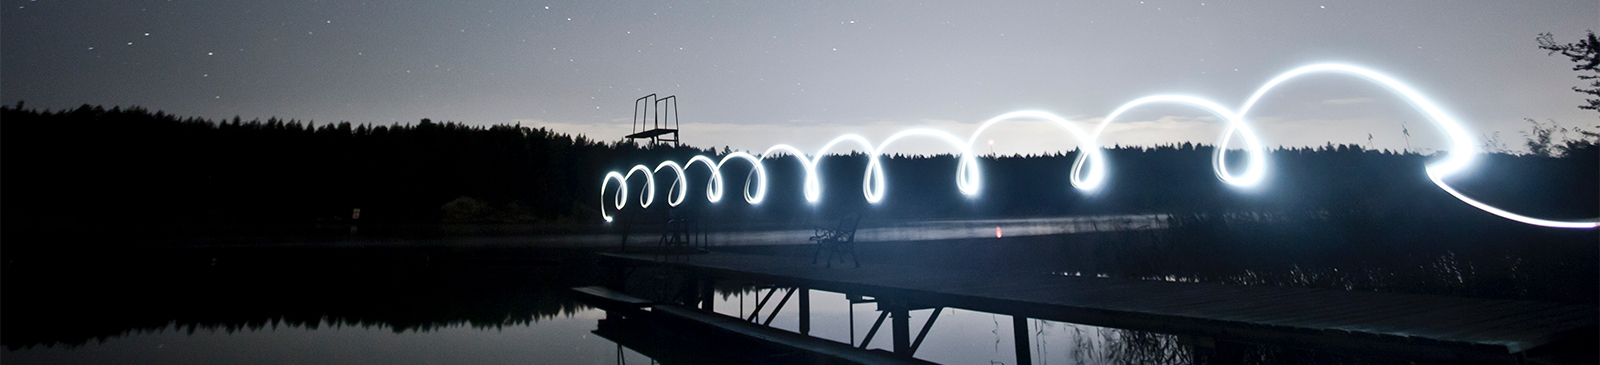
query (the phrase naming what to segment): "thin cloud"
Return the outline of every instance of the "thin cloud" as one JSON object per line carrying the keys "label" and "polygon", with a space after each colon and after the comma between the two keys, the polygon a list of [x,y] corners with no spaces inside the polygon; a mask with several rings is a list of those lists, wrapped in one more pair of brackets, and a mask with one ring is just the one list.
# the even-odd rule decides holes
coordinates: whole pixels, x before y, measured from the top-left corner
{"label": "thin cloud", "polygon": [[1355,98],[1348,98],[1332,99],[1324,100],[1320,103],[1331,105],[1344,105],[1355,104],[1368,103],[1374,101],[1374,99],[1366,97],[1359,97]]}

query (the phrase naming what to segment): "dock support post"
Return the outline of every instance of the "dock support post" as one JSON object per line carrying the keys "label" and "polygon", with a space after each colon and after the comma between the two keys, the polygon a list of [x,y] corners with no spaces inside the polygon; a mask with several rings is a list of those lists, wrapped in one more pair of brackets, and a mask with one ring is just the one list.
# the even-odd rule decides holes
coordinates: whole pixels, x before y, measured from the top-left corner
{"label": "dock support post", "polygon": [[1030,346],[1031,339],[1028,332],[1029,329],[1026,317],[1019,315],[1012,315],[1013,323],[1014,342],[1016,354],[1016,363],[1020,365],[1028,364],[1032,364]]}
{"label": "dock support post", "polygon": [[810,324],[810,308],[809,287],[802,285],[797,289],[799,292],[799,332],[800,334],[809,336]]}
{"label": "dock support post", "polygon": [[708,278],[699,281],[699,289],[700,309],[709,312],[714,312],[715,295],[714,286],[715,280]]}
{"label": "dock support post", "polygon": [[698,287],[699,283],[699,277],[691,270],[682,273],[681,279],[677,284],[676,293],[667,301],[671,303],[691,308],[698,307],[699,301],[698,296],[700,292]]}
{"label": "dock support post", "polygon": [[611,266],[611,283],[610,287],[620,292],[625,292],[629,271],[625,263],[620,260],[614,260],[610,262]]}
{"label": "dock support post", "polygon": [[1192,363],[1218,363],[1219,361],[1216,356],[1217,352],[1218,354],[1216,341],[1210,337],[1191,335],[1183,335],[1178,337],[1179,344],[1189,351]]}
{"label": "dock support post", "polygon": [[904,305],[894,305],[890,310],[892,319],[893,341],[893,352],[898,355],[907,356],[911,356],[909,325],[909,311]]}
{"label": "dock support post", "polygon": [[847,299],[848,316],[850,340],[850,345],[855,346],[855,331],[853,315],[854,313],[854,302]]}

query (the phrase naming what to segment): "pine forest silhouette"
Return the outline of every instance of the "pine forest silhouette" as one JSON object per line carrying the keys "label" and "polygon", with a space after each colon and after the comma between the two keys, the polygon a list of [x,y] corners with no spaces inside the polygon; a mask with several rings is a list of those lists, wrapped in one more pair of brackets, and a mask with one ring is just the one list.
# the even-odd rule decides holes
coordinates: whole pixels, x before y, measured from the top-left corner
{"label": "pine forest silhouette", "polygon": [[[355,208],[362,222],[423,223],[467,221],[598,223],[602,201],[599,182],[605,173],[665,160],[686,161],[695,154],[718,158],[728,150],[642,146],[624,142],[608,143],[540,128],[506,125],[483,127],[422,119],[418,124],[368,125],[303,123],[295,120],[213,121],[130,108],[83,107],[53,112],[0,107],[8,175],[3,219],[9,224],[225,223],[305,223],[349,221]],[[1441,220],[1478,218],[1488,215],[1461,203],[1429,183],[1421,167],[1431,156],[1345,145],[1279,149],[1270,152],[1271,174],[1260,191],[1236,191],[1214,178],[1211,168],[1212,145],[1177,145],[1109,148],[1110,179],[1102,190],[1088,195],[1071,189],[1066,177],[1075,154],[984,156],[981,162],[985,185],[977,197],[962,196],[955,187],[956,156],[885,156],[888,195],[881,204],[868,205],[859,190],[867,159],[863,154],[829,156],[822,159],[823,201],[808,205],[801,196],[802,171],[796,159],[776,156],[764,162],[769,174],[767,201],[753,206],[740,200],[750,164],[733,160],[725,169],[725,200],[708,204],[703,193],[709,173],[705,168],[689,169],[688,197],[680,207],[730,223],[801,222],[867,209],[878,219],[939,219],[1141,213],[1249,214],[1274,219],[1297,216],[1436,217]],[[1555,141],[1559,155],[1487,153],[1474,177],[1456,183],[1463,192],[1507,209],[1544,217],[1586,218],[1597,212],[1597,150],[1591,140]],[[671,172],[658,173],[656,210],[662,209],[671,183]],[[624,213],[637,209],[642,180],[635,177]],[[609,206],[615,186],[603,199]]]}

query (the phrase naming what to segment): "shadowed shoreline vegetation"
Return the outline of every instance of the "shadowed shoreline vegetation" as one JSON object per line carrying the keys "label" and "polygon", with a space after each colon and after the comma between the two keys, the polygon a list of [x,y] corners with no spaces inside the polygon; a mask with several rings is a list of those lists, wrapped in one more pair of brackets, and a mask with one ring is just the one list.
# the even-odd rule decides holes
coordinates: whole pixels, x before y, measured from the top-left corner
{"label": "shadowed shoreline vegetation", "polygon": [[[654,147],[604,142],[516,125],[472,126],[450,122],[382,126],[285,121],[209,121],[134,108],[85,107],[48,113],[0,106],[7,177],[2,220],[11,228],[36,224],[179,223],[194,224],[347,223],[359,212],[360,222],[419,223],[457,222],[598,223],[602,201],[599,183],[606,172],[703,155],[718,158],[728,150]],[[770,178],[766,202],[754,207],[739,200],[750,165],[732,161],[725,169],[725,201],[705,203],[706,168],[690,168],[688,197],[682,207],[730,222],[794,222],[868,209],[878,218],[933,219],[1140,213],[1251,213],[1271,216],[1370,214],[1379,217],[1417,215],[1468,216],[1484,215],[1433,187],[1421,169],[1433,156],[1339,145],[1271,150],[1268,180],[1258,189],[1240,191],[1215,179],[1209,161],[1213,147],[1186,143],[1178,145],[1109,148],[1110,177],[1102,190],[1087,194],[1071,189],[1066,177],[1077,151],[1044,155],[983,156],[984,187],[977,198],[964,197],[955,190],[955,156],[885,156],[888,193],[882,204],[868,205],[858,191],[868,157],[858,153],[823,158],[823,202],[811,205],[801,198],[802,171],[796,159],[776,156],[765,162]],[[1551,142],[1544,131],[1545,151],[1563,151],[1560,155],[1485,153],[1472,176],[1451,182],[1463,192],[1509,210],[1558,219],[1592,218],[1597,210],[1597,149],[1589,139]],[[658,173],[658,201],[663,201],[671,185],[669,172]],[[638,178],[625,209],[637,210]],[[1248,156],[1232,153],[1239,163]]]}

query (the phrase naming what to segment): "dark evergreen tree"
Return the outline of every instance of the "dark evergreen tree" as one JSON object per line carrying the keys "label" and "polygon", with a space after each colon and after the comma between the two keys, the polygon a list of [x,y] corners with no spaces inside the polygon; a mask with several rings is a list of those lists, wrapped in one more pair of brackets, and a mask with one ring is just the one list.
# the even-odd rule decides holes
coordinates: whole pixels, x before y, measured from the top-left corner
{"label": "dark evergreen tree", "polygon": [[1563,44],[1556,42],[1552,33],[1543,33],[1538,37],[1539,47],[1548,51],[1551,55],[1559,53],[1567,57],[1574,63],[1573,70],[1580,72],[1579,79],[1589,81],[1588,87],[1573,87],[1574,91],[1595,97],[1587,100],[1588,104],[1579,106],[1583,109],[1600,111],[1600,40],[1593,31],[1589,31],[1587,37],[1576,42]]}

